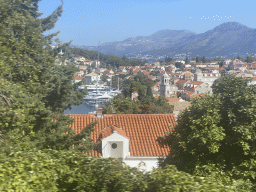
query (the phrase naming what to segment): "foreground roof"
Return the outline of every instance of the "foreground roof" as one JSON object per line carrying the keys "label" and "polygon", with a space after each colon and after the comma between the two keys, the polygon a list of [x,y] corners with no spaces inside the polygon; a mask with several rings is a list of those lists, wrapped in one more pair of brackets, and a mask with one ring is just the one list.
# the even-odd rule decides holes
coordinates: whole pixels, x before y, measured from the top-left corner
{"label": "foreground roof", "polygon": [[[96,121],[100,122],[95,126],[95,130],[92,134],[92,137],[96,143],[96,141],[101,141],[101,139],[107,136],[111,135],[111,131],[110,127],[114,126],[116,131],[120,134],[124,136],[129,139],[129,150],[131,156],[160,156],[158,155],[167,156],[169,153],[169,147],[164,148],[160,147],[157,141],[158,137],[165,134],[165,132],[170,132],[170,124],[174,125],[176,121],[174,114],[116,114],[106,115],[102,118],[97,118],[93,115],[86,115],[88,114],[79,115],[75,114],[70,116],[75,119],[74,123],[70,126],[78,133],[91,122]],[[96,150],[88,155],[94,156],[101,157],[101,150]]]}

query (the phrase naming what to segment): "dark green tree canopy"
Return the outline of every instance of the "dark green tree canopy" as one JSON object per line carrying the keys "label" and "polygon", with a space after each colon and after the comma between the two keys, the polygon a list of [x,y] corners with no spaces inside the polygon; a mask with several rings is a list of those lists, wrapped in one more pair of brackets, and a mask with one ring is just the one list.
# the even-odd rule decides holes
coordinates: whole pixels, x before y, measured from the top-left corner
{"label": "dark green tree canopy", "polygon": [[213,96],[208,96],[193,100],[190,108],[181,113],[178,118],[177,124],[173,129],[171,134],[159,140],[162,145],[168,145],[171,150],[169,155],[165,162],[167,164],[174,164],[180,170],[195,174],[195,173],[202,174],[213,172],[226,181],[234,179],[248,179],[255,184],[255,160],[256,150],[255,146],[256,140],[256,120],[255,116],[256,112],[256,85],[247,86],[248,80],[231,76],[219,79],[213,87]]}
{"label": "dark green tree canopy", "polygon": [[75,139],[75,132],[68,126],[72,121],[69,116],[63,115],[63,111],[71,106],[80,104],[85,93],[77,90],[79,84],[72,84],[72,79],[74,78],[74,74],[78,71],[72,63],[60,66],[55,65],[55,60],[62,48],[68,47],[68,43],[60,45],[55,49],[51,49],[52,42],[57,33],[44,36],[43,32],[52,29],[62,13],[62,5],[59,6],[52,14],[45,18],[39,18],[42,14],[38,12],[38,0],[0,0],[0,68],[1,72],[0,77],[0,93],[2,101],[9,101],[0,103],[0,123],[1,127],[0,134],[4,134],[5,138],[9,138],[10,142],[17,143],[23,140],[29,140],[31,145],[41,148],[70,149],[74,145]]}

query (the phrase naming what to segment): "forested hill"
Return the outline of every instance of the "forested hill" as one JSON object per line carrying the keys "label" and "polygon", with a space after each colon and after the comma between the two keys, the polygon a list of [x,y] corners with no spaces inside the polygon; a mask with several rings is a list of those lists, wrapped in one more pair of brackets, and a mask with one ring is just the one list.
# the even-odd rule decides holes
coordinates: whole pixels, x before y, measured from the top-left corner
{"label": "forested hill", "polygon": [[[130,59],[124,56],[122,57],[115,56],[102,54],[103,53],[99,53],[99,59],[101,63],[105,64],[109,64],[113,66],[119,67],[120,66],[138,66],[143,65],[148,61],[145,61]],[[64,52],[66,57],[70,59],[71,58],[79,56],[82,56],[90,60],[97,60],[98,54],[98,52],[96,51],[86,50],[81,48],[77,48],[69,47],[67,48],[66,48],[62,51]]]}
{"label": "forested hill", "polygon": [[[127,55],[127,57],[140,59],[145,58],[157,59],[166,55],[170,57],[178,57],[179,54],[185,54],[191,57],[203,55],[209,57],[235,57],[238,55],[243,56],[256,54],[255,48],[256,42],[256,29],[251,28],[236,22],[227,22],[203,33],[197,34],[193,32],[185,30],[161,30],[149,36],[130,38],[123,41],[104,43],[101,46],[101,53],[119,56]],[[97,46],[78,46],[88,50],[97,50]]]}

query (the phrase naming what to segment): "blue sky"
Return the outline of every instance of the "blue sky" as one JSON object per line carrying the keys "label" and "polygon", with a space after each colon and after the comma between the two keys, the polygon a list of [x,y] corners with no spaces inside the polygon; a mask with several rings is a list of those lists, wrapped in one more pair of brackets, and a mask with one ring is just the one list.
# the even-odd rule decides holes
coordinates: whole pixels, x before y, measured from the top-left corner
{"label": "blue sky", "polygon": [[[63,14],[56,24],[55,28],[49,32],[60,31],[59,37],[63,43],[68,42],[72,39],[74,45],[97,45],[100,40],[100,43],[126,40],[126,38],[140,36],[148,36],[160,30],[166,29],[177,30],[181,30],[186,29],[198,33],[202,33],[226,22],[238,22],[252,28],[256,28],[256,0],[198,0],[64,0]],[[61,0],[42,0],[39,4],[39,11],[43,13],[43,17],[47,16],[61,4]]]}

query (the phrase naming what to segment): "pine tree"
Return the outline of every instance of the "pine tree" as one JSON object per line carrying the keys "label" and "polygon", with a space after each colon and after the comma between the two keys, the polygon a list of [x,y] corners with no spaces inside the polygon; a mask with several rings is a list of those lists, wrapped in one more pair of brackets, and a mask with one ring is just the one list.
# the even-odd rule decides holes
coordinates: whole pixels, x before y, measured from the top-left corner
{"label": "pine tree", "polygon": [[[70,149],[74,145],[76,134],[68,125],[73,123],[69,116],[63,115],[63,111],[71,106],[80,104],[85,93],[77,91],[79,84],[72,84],[71,80],[77,70],[72,63],[65,66],[59,66],[55,65],[55,61],[56,57],[62,48],[70,44],[59,45],[58,48],[52,49],[51,46],[53,39],[57,33],[44,36],[43,32],[54,28],[55,23],[61,15],[63,2],[51,15],[45,18],[39,18],[42,14],[38,12],[38,6],[39,0],[0,0],[0,53],[0,69],[2,73],[0,75],[0,93],[1,97],[0,108],[0,120],[1,130],[0,134],[4,134],[11,142],[16,143],[23,140],[29,140],[31,145],[41,148]],[[11,105],[6,105],[6,101]]]}

